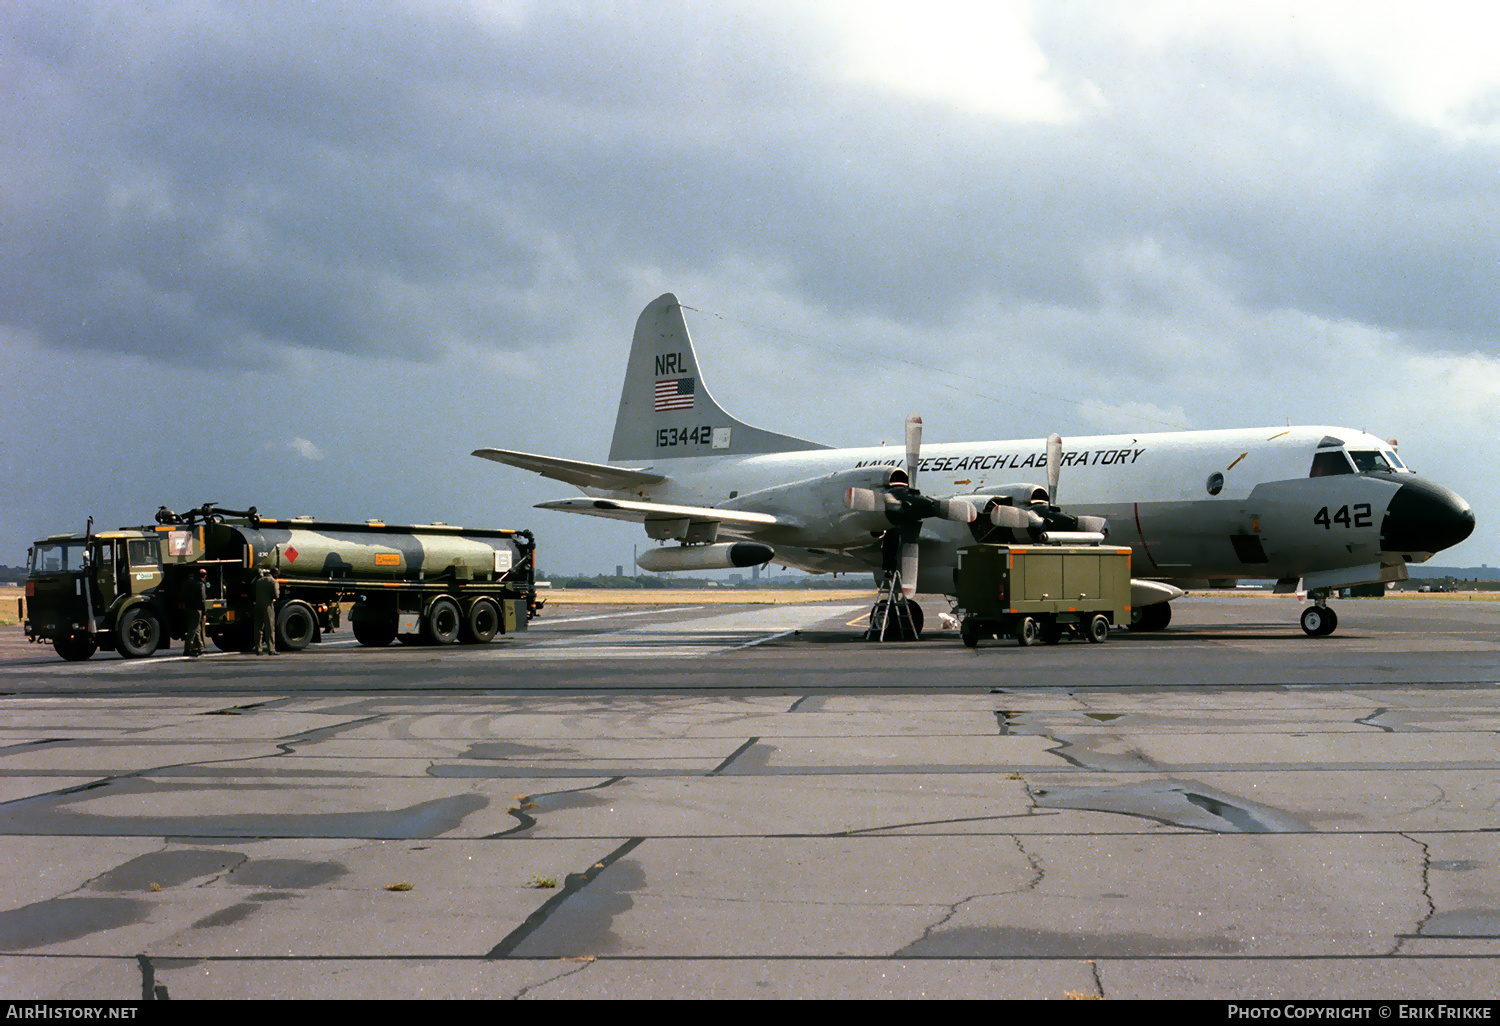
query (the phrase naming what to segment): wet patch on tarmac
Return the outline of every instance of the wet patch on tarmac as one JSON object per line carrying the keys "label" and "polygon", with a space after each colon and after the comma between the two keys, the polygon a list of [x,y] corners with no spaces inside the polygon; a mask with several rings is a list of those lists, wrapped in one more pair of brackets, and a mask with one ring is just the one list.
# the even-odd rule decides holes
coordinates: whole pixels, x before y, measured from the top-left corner
{"label": "wet patch on tarmac", "polygon": [[628,911],[635,905],[630,893],[645,886],[645,875],[639,864],[633,860],[621,860],[559,905],[542,926],[511,954],[518,956],[543,955],[559,957],[574,957],[612,953],[621,950],[621,939],[611,928],[615,917]]}
{"label": "wet patch on tarmac", "polygon": [[709,775],[752,773],[768,770],[771,759],[778,750],[777,746],[761,742],[760,737],[752,737],[714,769]]}
{"label": "wet patch on tarmac", "polygon": [[629,893],[645,887],[645,875],[638,863],[624,858],[645,839],[636,836],[583,872],[568,874],[560,891],[489,952],[489,958],[520,957],[584,957],[620,950],[621,941],[611,928],[615,917],[632,908],[634,903]]}
{"label": "wet patch on tarmac", "polygon": [[584,809],[593,808],[617,799],[610,797],[601,797],[588,793],[597,789],[611,787],[624,781],[625,786],[629,786],[629,780],[619,776],[613,776],[603,781],[580,788],[515,796],[518,803],[506,811],[518,821],[518,826],[487,836],[489,840],[518,833],[536,826],[537,817],[547,812],[571,809]]}
{"label": "wet patch on tarmac", "polygon": [[190,816],[107,815],[66,807],[71,803],[141,795],[154,797],[183,790],[198,792],[201,788],[167,786],[145,779],[120,779],[11,803],[0,810],[0,835],[59,835],[184,836],[196,838],[319,837],[325,836],[370,839],[398,839],[435,837],[459,827],[466,817],[487,807],[490,801],[482,795],[467,793],[441,798],[390,811],[296,814],[291,813]]}
{"label": "wet patch on tarmac", "polygon": [[1420,926],[1419,935],[1425,937],[1500,937],[1500,911],[1492,909],[1463,909],[1434,915]]}
{"label": "wet patch on tarmac", "polygon": [[217,911],[194,922],[192,928],[208,928],[232,925],[241,921],[248,917],[260,908],[260,902],[242,902]]}
{"label": "wet patch on tarmac", "polygon": [[1463,860],[1443,860],[1430,862],[1430,869],[1453,872],[1466,872],[1479,868],[1480,862],[1465,859]]}
{"label": "wet patch on tarmac", "polygon": [[893,957],[966,958],[1031,958],[1154,957],[1237,953],[1243,948],[1238,941],[1219,936],[1176,938],[1140,933],[1095,934],[1087,933],[1070,933],[1014,927],[964,927],[937,931],[895,952]]}
{"label": "wet patch on tarmac", "polygon": [[571,748],[560,749],[551,747],[529,745],[507,741],[474,743],[455,757],[480,760],[501,760],[522,757],[534,757],[544,755],[553,755],[559,752],[573,752]]}
{"label": "wet patch on tarmac", "polygon": [[178,849],[140,855],[89,882],[89,889],[97,891],[150,891],[177,886],[192,880],[213,877],[234,869],[247,861],[243,854],[201,849]]}
{"label": "wet patch on tarmac", "polygon": [[228,882],[237,886],[270,888],[294,890],[320,886],[347,874],[347,870],[342,864],[335,862],[318,862],[294,859],[268,859],[251,861],[232,872]]}
{"label": "wet patch on tarmac", "polygon": [[68,941],[145,921],[154,903],[141,899],[118,897],[58,897],[0,913],[0,950],[20,951]]}
{"label": "wet patch on tarmac", "polygon": [[1248,801],[1202,785],[1178,781],[1148,781],[1139,783],[1101,787],[1032,787],[1031,794],[1037,808],[1090,810],[1140,817],[1165,824],[1223,833],[1261,833],[1300,832],[1309,829],[1304,821],[1281,810]]}

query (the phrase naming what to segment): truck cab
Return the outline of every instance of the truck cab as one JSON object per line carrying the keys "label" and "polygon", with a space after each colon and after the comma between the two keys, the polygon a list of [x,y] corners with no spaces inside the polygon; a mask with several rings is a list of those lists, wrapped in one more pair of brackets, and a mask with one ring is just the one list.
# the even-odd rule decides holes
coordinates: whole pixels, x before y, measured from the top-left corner
{"label": "truck cab", "polygon": [[169,637],[180,636],[174,604],[165,593],[168,574],[162,558],[163,535],[150,527],[77,536],[59,535],[36,542],[30,549],[26,587],[25,635],[33,642],[50,642],[61,657],[75,661],[90,658],[98,649],[117,650],[126,657],[146,656],[169,644]]}

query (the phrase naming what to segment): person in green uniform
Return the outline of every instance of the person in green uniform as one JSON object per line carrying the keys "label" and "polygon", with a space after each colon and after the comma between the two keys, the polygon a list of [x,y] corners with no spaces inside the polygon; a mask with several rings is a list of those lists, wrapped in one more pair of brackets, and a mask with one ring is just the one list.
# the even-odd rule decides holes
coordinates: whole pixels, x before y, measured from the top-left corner
{"label": "person in green uniform", "polygon": [[204,647],[204,622],[207,600],[207,569],[199,568],[194,576],[189,577],[184,590],[183,601],[185,623],[184,628],[184,654],[192,659],[202,655]]}
{"label": "person in green uniform", "polygon": [[274,620],[274,607],[279,594],[279,586],[269,568],[262,568],[259,575],[252,584],[252,595],[254,607],[254,622],[255,654],[275,655]]}

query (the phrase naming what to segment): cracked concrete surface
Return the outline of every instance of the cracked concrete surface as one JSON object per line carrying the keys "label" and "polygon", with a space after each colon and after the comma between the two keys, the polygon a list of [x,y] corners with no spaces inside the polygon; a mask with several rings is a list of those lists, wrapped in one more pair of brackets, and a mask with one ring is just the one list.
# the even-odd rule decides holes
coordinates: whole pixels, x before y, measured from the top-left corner
{"label": "cracked concrete surface", "polygon": [[[584,670],[534,659],[503,679],[462,651],[316,652],[280,663],[266,688],[246,690],[230,659],[130,668],[96,679],[84,668],[41,678],[0,662],[0,851],[0,988],[12,998],[387,997],[1490,997],[1500,929],[1494,834],[1500,826],[1499,724],[1489,683],[1452,681],[1431,660],[1381,648],[1341,611],[1354,636],[1341,682],[1206,686],[1190,657],[1163,686],[1078,684],[1066,658],[1119,667],[1175,658],[1169,640],[970,654],[954,639],[901,648],[847,645],[837,633],[751,646],[670,687],[635,666],[630,687],[591,691]],[[1197,627],[1194,643],[1307,660],[1302,638],[1244,640]],[[831,660],[866,666],[865,686],[806,687]],[[1361,658],[1404,674],[1396,684],[1369,684]],[[911,686],[912,675],[947,660],[943,687]],[[340,677],[352,657],[369,655],[359,680]],[[1046,672],[1026,681],[1005,670],[1029,665]],[[1440,679],[1413,683],[1423,665]]]}

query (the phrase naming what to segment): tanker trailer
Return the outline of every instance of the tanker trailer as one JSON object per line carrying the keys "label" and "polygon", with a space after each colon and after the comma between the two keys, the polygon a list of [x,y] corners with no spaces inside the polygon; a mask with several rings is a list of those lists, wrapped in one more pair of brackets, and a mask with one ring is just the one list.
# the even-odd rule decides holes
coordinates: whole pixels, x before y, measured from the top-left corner
{"label": "tanker trailer", "polygon": [[[487,643],[498,634],[523,630],[537,608],[534,584],[534,541],[529,531],[474,530],[443,524],[401,526],[372,521],[361,524],[326,523],[304,518],[281,521],[259,518],[256,524],[227,522],[216,526],[229,532],[214,557],[238,556],[252,572],[269,566],[281,587],[276,624],[278,645],[293,650],[304,647],[322,632],[339,627],[339,602],[352,602],[348,617],[353,634],[364,646],[385,646],[396,640],[410,644]],[[243,629],[238,615],[228,647],[236,647]],[[247,589],[243,607],[250,609]]]}

